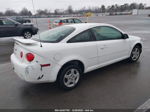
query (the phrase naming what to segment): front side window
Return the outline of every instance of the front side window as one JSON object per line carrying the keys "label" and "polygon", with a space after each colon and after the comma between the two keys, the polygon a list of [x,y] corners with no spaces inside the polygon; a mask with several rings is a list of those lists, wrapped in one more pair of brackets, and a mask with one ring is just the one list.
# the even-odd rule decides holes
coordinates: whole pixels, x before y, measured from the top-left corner
{"label": "front side window", "polygon": [[74,19],[75,23],[83,23],[78,19]]}
{"label": "front side window", "polygon": [[61,27],[57,27],[53,29],[46,31],[40,34],[40,39],[39,36],[36,36],[32,38],[34,40],[44,42],[56,43],[59,42],[65,38],[72,33],[75,29],[74,27],[68,26],[59,26]]}
{"label": "front side window", "polygon": [[96,38],[96,40],[109,40],[122,39],[122,33],[117,30],[117,29],[107,26],[100,26],[102,27],[98,27],[92,28],[92,30]]}
{"label": "front side window", "polygon": [[85,31],[79,34],[68,41],[70,43],[83,42],[87,42],[95,40],[93,38],[90,30],[86,30],[88,31]]}

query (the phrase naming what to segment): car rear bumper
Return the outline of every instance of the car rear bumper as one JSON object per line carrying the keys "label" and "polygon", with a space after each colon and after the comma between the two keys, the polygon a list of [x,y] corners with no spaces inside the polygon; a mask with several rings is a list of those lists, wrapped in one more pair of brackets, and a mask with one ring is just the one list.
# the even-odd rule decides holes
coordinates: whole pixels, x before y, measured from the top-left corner
{"label": "car rear bumper", "polygon": [[34,28],[32,32],[33,34],[34,35],[38,33],[39,29],[38,28]]}
{"label": "car rear bumper", "polygon": [[[57,73],[58,72],[54,72],[55,70],[54,71],[49,68],[51,67],[47,67],[42,70],[41,71],[41,66],[39,64],[33,63],[35,64],[29,64],[31,63],[27,64],[23,63],[19,60],[18,59],[15,55],[16,54],[12,54],[11,57],[11,61],[14,71],[21,79],[31,83],[39,83],[50,82],[54,82],[56,81]],[[54,75],[51,75],[52,74]]]}

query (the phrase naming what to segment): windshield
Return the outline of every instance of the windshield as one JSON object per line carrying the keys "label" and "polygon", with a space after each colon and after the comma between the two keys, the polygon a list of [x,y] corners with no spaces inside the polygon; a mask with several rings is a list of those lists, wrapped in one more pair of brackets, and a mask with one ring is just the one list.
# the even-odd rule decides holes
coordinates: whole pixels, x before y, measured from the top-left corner
{"label": "windshield", "polygon": [[16,24],[20,24],[20,23],[10,18],[7,18],[7,20],[14,22]]}
{"label": "windshield", "polygon": [[36,36],[32,38],[34,40],[44,42],[50,42],[54,43],[59,42],[72,33],[75,29],[74,27],[66,26],[62,26],[55,28],[44,32],[40,34],[40,39],[39,36]]}

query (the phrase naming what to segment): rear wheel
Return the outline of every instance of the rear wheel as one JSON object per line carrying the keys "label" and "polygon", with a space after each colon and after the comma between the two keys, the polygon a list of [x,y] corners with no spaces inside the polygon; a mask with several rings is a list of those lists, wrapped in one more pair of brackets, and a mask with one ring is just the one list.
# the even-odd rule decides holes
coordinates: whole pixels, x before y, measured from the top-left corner
{"label": "rear wheel", "polygon": [[138,61],[139,58],[141,54],[141,50],[140,46],[136,45],[133,49],[131,53],[130,58],[129,57],[130,62],[134,62]]}
{"label": "rear wheel", "polygon": [[72,64],[70,65],[69,65],[63,68],[60,72],[58,78],[58,82],[60,87],[66,90],[69,90],[75,88],[79,83],[81,77],[82,71],[77,65]]}
{"label": "rear wheel", "polygon": [[28,31],[24,31],[23,33],[23,37],[26,39],[30,39],[32,36],[32,32],[27,30]]}

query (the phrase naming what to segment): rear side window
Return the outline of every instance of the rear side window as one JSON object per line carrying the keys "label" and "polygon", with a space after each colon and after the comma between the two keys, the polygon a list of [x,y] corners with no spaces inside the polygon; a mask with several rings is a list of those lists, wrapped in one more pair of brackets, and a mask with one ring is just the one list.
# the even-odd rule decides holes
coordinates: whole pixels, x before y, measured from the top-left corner
{"label": "rear side window", "polygon": [[109,40],[122,39],[122,33],[116,29],[108,26],[100,26],[102,27],[98,27],[92,28],[92,30],[97,40]]}
{"label": "rear side window", "polygon": [[74,27],[68,26],[59,26],[61,27],[57,27],[53,29],[46,31],[40,34],[40,39],[39,36],[35,36],[31,39],[38,41],[45,42],[55,43],[59,42],[65,38],[72,33],[75,29]]}
{"label": "rear side window", "polygon": [[73,43],[82,42],[86,42],[93,41],[94,40],[92,34],[90,30],[86,30],[88,31],[85,31],[79,34],[68,41],[68,43]]}
{"label": "rear side window", "polygon": [[3,19],[3,24],[6,25],[14,25],[15,23],[7,19],[5,19],[4,21]]}

